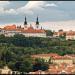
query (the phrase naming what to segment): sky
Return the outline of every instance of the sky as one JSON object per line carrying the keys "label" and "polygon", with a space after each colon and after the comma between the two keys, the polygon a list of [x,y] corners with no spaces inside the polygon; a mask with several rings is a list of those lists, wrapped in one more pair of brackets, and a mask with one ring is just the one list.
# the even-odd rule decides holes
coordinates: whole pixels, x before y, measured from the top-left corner
{"label": "sky", "polygon": [[36,18],[37,16],[39,17],[39,21],[41,25],[39,26],[44,26],[42,27],[46,29],[57,30],[61,29],[68,30],[75,30],[74,27],[75,29],[75,1],[0,1],[0,26],[10,24],[18,24],[16,25],[23,24],[24,22],[25,15],[27,18],[28,23],[34,22],[34,23],[36,22]]}

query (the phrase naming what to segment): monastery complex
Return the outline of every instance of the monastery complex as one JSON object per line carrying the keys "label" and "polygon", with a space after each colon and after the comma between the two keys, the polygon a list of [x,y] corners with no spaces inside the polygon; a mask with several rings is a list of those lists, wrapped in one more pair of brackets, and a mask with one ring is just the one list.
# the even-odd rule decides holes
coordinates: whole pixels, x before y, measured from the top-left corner
{"label": "monastery complex", "polygon": [[27,20],[25,16],[24,27],[14,25],[8,26],[3,27],[5,28],[0,28],[0,34],[4,34],[6,37],[10,37],[15,35],[16,34],[22,34],[26,37],[46,37],[46,33],[44,29],[42,29],[42,26],[40,30],[39,25],[38,16],[36,22],[36,26],[35,30],[31,24],[30,23],[30,27],[28,27]]}

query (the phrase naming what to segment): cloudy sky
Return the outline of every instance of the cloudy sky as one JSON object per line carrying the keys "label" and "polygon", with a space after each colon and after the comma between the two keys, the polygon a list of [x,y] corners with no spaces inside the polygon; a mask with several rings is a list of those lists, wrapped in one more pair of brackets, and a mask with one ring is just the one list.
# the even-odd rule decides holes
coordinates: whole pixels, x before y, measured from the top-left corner
{"label": "cloudy sky", "polygon": [[30,22],[35,22],[36,20],[37,15],[39,18],[39,20],[42,26],[45,28],[54,29],[52,30],[57,29],[61,29],[59,28],[64,29],[71,29],[75,30],[74,28],[75,26],[75,1],[0,1],[0,25],[11,24],[23,24],[24,20],[24,17],[27,16],[27,21]]}

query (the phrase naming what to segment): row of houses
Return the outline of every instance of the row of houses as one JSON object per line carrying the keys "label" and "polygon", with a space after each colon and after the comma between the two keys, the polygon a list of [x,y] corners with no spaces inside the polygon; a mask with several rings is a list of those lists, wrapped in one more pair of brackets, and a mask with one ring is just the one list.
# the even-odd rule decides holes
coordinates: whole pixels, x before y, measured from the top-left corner
{"label": "row of houses", "polygon": [[71,31],[73,30],[67,31],[59,30],[58,32],[54,32],[53,37],[65,36],[66,40],[75,40],[75,31]]}
{"label": "row of houses", "polygon": [[[41,58],[45,60],[45,62],[48,62],[51,57],[51,60],[52,64],[50,64],[48,70],[44,71],[39,70],[34,72],[30,72],[26,74],[35,74],[33,75],[38,74],[75,74],[75,55],[73,54],[72,54],[61,56],[55,53],[51,53],[49,54],[42,54],[32,55],[30,56],[34,59],[37,58]],[[0,74],[21,74],[21,72],[16,71],[12,71],[11,68],[10,70],[8,66],[3,66],[5,67],[0,69]],[[27,73],[22,73],[25,74]]]}
{"label": "row of houses", "polygon": [[40,70],[33,72],[29,72],[29,74],[35,74],[33,75],[37,74],[39,75],[42,74],[50,74],[52,75],[56,74],[54,75],[58,74],[62,74],[66,75],[67,73],[67,75],[71,74],[75,74],[75,65],[73,64],[69,64],[61,63],[63,64],[56,65],[54,64],[49,66],[49,69],[45,71]]}
{"label": "row of houses", "polygon": [[75,55],[73,54],[72,54],[61,56],[55,53],[52,53],[48,54],[39,54],[30,56],[34,59],[39,58],[41,58],[45,60],[45,62],[49,62],[50,57],[51,59],[52,64],[50,64],[48,70],[44,71],[39,70],[34,72],[30,72],[30,74],[75,74]]}
{"label": "row of houses", "polygon": [[45,60],[45,62],[48,62],[50,59],[53,64],[57,64],[64,63],[71,64],[75,63],[75,56],[71,55],[67,55],[61,56],[55,53],[51,53],[49,54],[42,54],[32,55],[31,57],[35,59],[37,58],[41,58]]}
{"label": "row of houses", "polygon": [[12,71],[12,69],[11,69],[7,66],[2,67],[4,68],[0,68],[0,75],[6,74],[7,75],[16,74],[20,74],[20,72],[18,71]]}

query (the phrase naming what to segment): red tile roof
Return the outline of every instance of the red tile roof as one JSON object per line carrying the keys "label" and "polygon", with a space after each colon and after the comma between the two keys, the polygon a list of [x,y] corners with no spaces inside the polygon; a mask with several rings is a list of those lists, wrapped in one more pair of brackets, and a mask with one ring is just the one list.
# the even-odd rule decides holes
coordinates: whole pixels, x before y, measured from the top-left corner
{"label": "red tile roof", "polygon": [[60,59],[58,60],[63,59],[61,60],[66,59],[72,59],[70,57],[62,56],[56,56],[52,58],[56,60],[57,58],[57,60]]}
{"label": "red tile roof", "polygon": [[22,31],[22,32],[29,33],[45,33],[45,30],[37,29],[32,28],[34,27],[31,27],[27,28],[27,29]]}
{"label": "red tile roof", "polygon": [[[51,74],[56,74],[54,73],[58,74],[63,73],[63,71],[68,74],[71,74],[74,70],[75,72],[75,65],[73,63],[73,65],[69,67],[68,68],[69,64],[62,63],[58,65],[50,65],[49,69],[47,70],[50,71]],[[65,65],[66,65],[66,66],[65,67]]]}
{"label": "red tile roof", "polygon": [[26,29],[22,28],[17,28],[16,25],[12,25],[10,26],[6,26],[2,29],[6,30],[13,31],[11,30],[20,31],[24,33],[45,33],[45,30],[37,29],[35,29],[32,27],[31,26]]}
{"label": "red tile roof", "polygon": [[65,32],[66,34],[66,31],[61,31],[59,32],[54,32],[54,35],[64,35]]}
{"label": "red tile roof", "polygon": [[75,31],[69,31],[65,34],[68,36],[74,36],[75,35]]}
{"label": "red tile roof", "polygon": [[6,26],[2,29],[7,30],[15,30],[16,29],[16,25],[12,25],[10,26]]}
{"label": "red tile roof", "polygon": [[60,56],[58,54],[54,53],[50,53],[48,54],[38,54],[30,56],[35,58],[38,57],[53,57]]}

